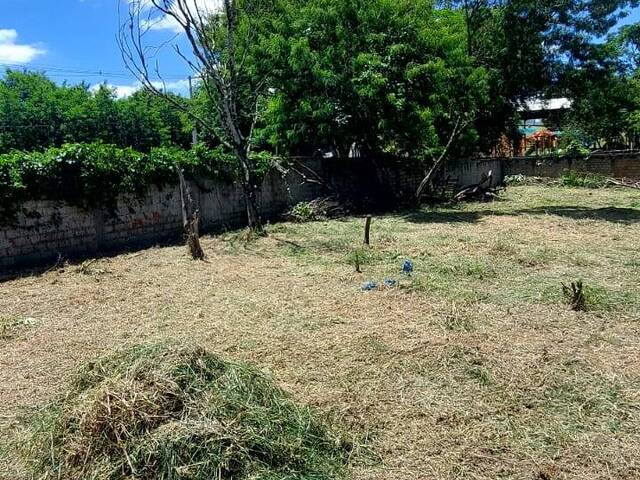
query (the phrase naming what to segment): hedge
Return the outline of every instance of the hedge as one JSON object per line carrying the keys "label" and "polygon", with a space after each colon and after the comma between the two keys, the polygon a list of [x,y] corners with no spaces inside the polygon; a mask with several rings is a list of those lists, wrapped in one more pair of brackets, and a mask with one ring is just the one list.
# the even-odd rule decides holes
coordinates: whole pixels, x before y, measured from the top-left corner
{"label": "hedge", "polygon": [[[184,169],[186,176],[234,179],[235,165],[234,157],[220,149],[207,149],[200,145],[189,151],[175,147],[161,147],[153,149],[148,153],[141,153],[134,150],[101,143],[86,144],[69,144],[39,152],[25,152],[17,151],[0,156],[0,221],[6,221],[15,217],[16,206],[25,201],[43,199],[59,200],[85,208],[100,206],[114,208],[118,196],[122,194],[143,194],[150,185],[177,184],[176,165]],[[256,160],[257,168],[262,171],[266,170],[269,156],[262,154]]]}

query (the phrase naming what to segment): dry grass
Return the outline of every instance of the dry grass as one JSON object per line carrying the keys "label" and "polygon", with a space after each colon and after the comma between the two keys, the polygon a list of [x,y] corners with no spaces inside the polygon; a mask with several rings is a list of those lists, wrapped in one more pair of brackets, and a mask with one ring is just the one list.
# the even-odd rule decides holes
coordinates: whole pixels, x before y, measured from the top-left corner
{"label": "dry grass", "polygon": [[[371,442],[381,462],[353,467],[354,479],[586,479],[634,479],[640,477],[640,275],[640,204],[634,191],[526,186],[512,188],[499,203],[401,213],[373,220],[372,249],[359,275],[350,264],[350,255],[361,241],[362,219],[271,226],[270,237],[245,243],[237,233],[202,239],[209,262],[191,262],[181,246],[99,260],[85,268],[71,267],[39,276],[25,277],[0,285],[0,313],[14,321],[32,317],[36,323],[0,341],[0,477],[13,479],[25,474],[8,446],[10,438],[21,438],[20,418],[55,395],[77,363],[118,347],[165,340],[201,345],[228,358],[251,362],[270,374],[297,399],[339,416],[343,422],[371,430]],[[366,293],[359,291],[362,281],[398,278],[403,259],[413,258],[417,270],[411,278],[401,278],[400,288]],[[588,312],[573,312],[566,303],[560,283],[584,280]]]}

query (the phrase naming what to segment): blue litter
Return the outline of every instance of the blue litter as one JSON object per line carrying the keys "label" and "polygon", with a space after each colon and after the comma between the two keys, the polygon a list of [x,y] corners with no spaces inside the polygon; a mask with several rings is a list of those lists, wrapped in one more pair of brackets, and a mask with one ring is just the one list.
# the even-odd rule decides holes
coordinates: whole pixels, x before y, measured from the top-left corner
{"label": "blue litter", "polygon": [[412,261],[410,260],[405,260],[403,265],[402,272],[406,275],[411,275],[412,272],[413,274],[414,269],[414,265]]}
{"label": "blue litter", "polygon": [[362,288],[363,291],[371,291],[377,289],[377,285],[376,283],[372,281],[368,281],[368,282],[363,283],[361,288]]}
{"label": "blue litter", "polygon": [[394,288],[398,286],[398,281],[393,279],[385,279],[384,282],[384,286],[388,288]]}

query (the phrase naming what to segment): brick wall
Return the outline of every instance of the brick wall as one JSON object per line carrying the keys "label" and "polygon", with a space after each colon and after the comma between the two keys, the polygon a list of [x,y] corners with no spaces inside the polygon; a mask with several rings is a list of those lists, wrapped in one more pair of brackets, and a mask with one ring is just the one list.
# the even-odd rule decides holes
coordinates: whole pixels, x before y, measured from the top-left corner
{"label": "brick wall", "polygon": [[586,158],[564,157],[520,157],[504,159],[504,170],[506,175],[516,175],[520,174],[528,176],[549,177],[559,177],[567,170],[593,173],[620,178],[640,178],[640,152],[604,152],[593,154]]}
{"label": "brick wall", "polygon": [[[60,202],[46,200],[30,201],[20,205],[16,221],[11,225],[0,226],[0,277],[14,268],[49,263],[61,256],[68,258],[93,256],[104,252],[151,245],[181,237],[182,223],[179,188],[175,186],[150,187],[143,197],[123,196],[119,198],[115,210],[110,212],[101,209],[87,210]],[[285,175],[276,171],[267,175],[263,182],[259,199],[262,214],[265,219],[274,219],[295,204],[335,192],[357,204],[379,203],[383,205],[412,198],[424,174],[424,167],[418,162],[406,159],[375,162],[370,160],[338,159],[312,160],[300,161],[297,169]],[[208,179],[190,181],[194,199],[199,204],[203,231],[218,231],[223,229],[240,227],[246,224],[246,213],[243,193],[237,185]],[[450,167],[448,174],[464,185],[477,182],[483,173],[493,169],[496,183],[502,180],[501,160],[496,159],[478,161],[460,161]],[[305,181],[299,171],[309,176],[314,171],[325,181],[329,189],[315,183]]]}

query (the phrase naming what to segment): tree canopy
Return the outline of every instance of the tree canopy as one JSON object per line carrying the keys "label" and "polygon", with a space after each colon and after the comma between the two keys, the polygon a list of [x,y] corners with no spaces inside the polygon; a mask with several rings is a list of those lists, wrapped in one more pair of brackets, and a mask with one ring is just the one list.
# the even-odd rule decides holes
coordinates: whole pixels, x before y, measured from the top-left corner
{"label": "tree canopy", "polygon": [[233,2],[234,19],[233,42],[229,43],[225,13],[209,16],[203,42],[211,45],[210,64],[224,66],[205,71],[193,101],[169,95],[168,101],[144,90],[119,100],[108,86],[57,85],[39,73],[8,71],[0,81],[0,151],[41,149],[69,142],[103,141],[144,151],[159,145],[190,145],[193,114],[211,128],[200,128],[200,138],[211,147],[233,143],[220,122],[221,93],[209,79],[220,71],[223,82],[234,81],[233,102],[244,150],[265,150],[285,155],[311,154],[319,148],[331,148],[346,156],[353,148],[363,153],[435,158],[448,148],[450,156],[490,152],[503,136],[518,137],[518,110],[532,97],[569,97],[574,109],[563,119],[562,128],[590,147],[621,144],[640,134],[640,27],[634,24],[615,30],[619,20],[639,2],[629,0],[238,0]]}
{"label": "tree canopy", "polygon": [[115,144],[122,147],[131,147],[145,152],[156,146],[176,145],[188,146],[191,139],[189,127],[181,115],[163,101],[141,89],[129,97],[118,99],[113,89],[105,85],[99,85],[97,89],[91,89],[88,84],[72,85],[57,85],[40,73],[14,71],[8,70],[0,81],[0,153],[12,150],[38,150],[67,143],[90,143],[96,141]]}

